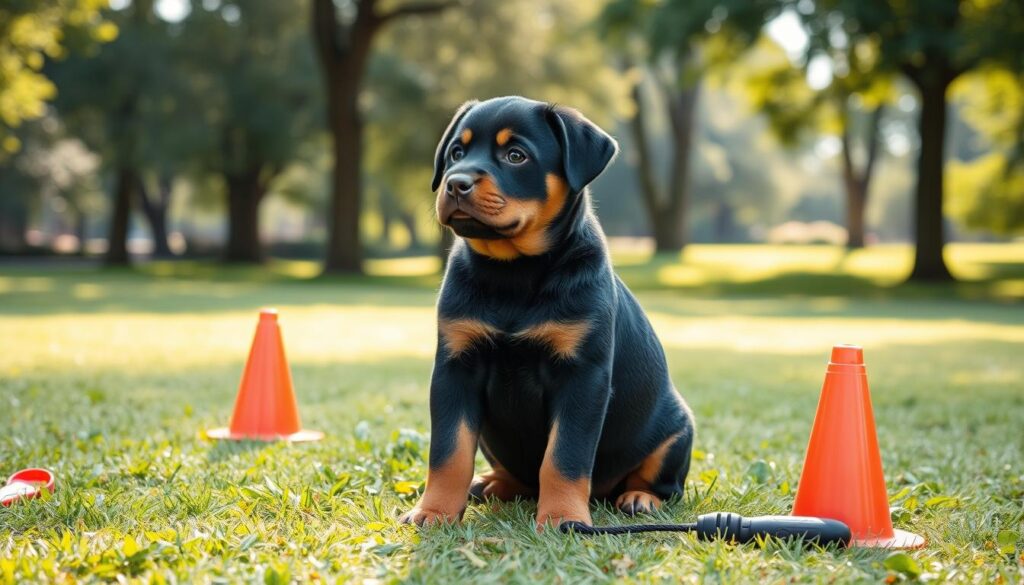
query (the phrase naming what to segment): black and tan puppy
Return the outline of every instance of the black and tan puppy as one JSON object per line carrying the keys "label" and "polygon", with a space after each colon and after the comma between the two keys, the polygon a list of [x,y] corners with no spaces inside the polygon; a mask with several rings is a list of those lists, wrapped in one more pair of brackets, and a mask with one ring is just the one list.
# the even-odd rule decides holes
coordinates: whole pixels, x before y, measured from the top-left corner
{"label": "black and tan puppy", "polygon": [[[592,211],[586,186],[603,171],[618,151],[614,139],[574,110],[516,97],[505,97],[461,106],[445,133],[436,152],[434,180],[439,221],[461,236],[452,249],[438,304],[439,335],[430,393],[432,431],[427,482],[421,501],[401,519],[419,524],[460,519],[470,493],[502,499],[538,498],[537,525],[573,520],[590,523],[589,499],[614,498],[617,506],[628,514],[657,508],[663,499],[681,493],[689,465],[694,430],[691,413],[669,379],[664,352],[636,299],[613,272],[602,231]],[[474,459],[478,446],[494,469],[474,480]]]}

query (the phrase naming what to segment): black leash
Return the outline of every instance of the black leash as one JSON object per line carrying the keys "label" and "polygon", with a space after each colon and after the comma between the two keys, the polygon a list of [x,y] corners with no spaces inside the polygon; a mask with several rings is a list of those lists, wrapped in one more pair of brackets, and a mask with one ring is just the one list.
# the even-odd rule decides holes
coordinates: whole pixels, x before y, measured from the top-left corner
{"label": "black leash", "polygon": [[738,543],[745,543],[768,537],[780,539],[800,539],[807,543],[822,546],[836,544],[842,547],[848,546],[851,538],[851,531],[847,525],[837,520],[809,517],[789,516],[760,516],[747,518],[738,514],[718,512],[699,516],[696,523],[678,524],[647,524],[616,526],[592,526],[579,522],[567,522],[560,525],[561,532],[585,535],[616,535],[655,532],[695,532],[701,540],[722,539]]}

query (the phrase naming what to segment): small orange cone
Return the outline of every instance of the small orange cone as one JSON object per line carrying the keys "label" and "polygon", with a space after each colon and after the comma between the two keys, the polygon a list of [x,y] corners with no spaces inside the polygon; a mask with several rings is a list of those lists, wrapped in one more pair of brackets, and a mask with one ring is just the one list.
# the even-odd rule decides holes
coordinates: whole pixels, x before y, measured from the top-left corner
{"label": "small orange cone", "polygon": [[893,528],[878,444],[862,348],[850,345],[835,345],[832,351],[807,450],[804,465],[793,508],[793,515],[823,517],[842,521],[850,527],[853,537],[852,546],[914,549],[924,547],[925,539],[918,535]]}
{"label": "small orange cone", "polygon": [[229,428],[220,428],[207,431],[206,436],[213,439],[256,440],[314,441],[323,438],[323,432],[302,430],[295,397],[275,309],[262,309],[255,336],[237,395],[234,411]]}

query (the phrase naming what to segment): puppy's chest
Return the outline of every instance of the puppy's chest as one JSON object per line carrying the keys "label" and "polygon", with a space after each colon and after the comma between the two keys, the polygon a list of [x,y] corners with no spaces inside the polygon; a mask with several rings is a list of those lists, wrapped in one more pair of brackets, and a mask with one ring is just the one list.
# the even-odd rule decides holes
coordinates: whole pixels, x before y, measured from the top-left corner
{"label": "puppy's chest", "polygon": [[513,366],[519,362],[529,362],[539,358],[551,360],[566,361],[575,359],[591,330],[591,324],[588,320],[552,319],[499,320],[468,317],[441,317],[438,324],[441,342],[448,360],[469,357],[474,353],[479,357],[490,357],[492,362],[506,363]]}

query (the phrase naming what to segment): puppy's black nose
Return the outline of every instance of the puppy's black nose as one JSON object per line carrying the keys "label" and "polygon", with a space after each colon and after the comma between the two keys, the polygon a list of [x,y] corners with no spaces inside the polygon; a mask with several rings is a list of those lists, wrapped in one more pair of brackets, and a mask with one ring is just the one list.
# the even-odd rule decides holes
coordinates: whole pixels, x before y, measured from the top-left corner
{"label": "puppy's black nose", "polygon": [[466,197],[470,195],[474,188],[474,181],[471,176],[464,174],[454,174],[447,178],[445,189],[448,196],[455,197]]}

